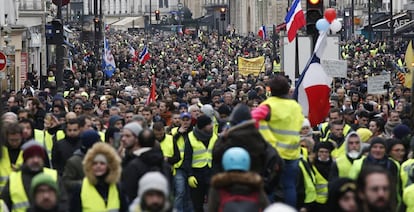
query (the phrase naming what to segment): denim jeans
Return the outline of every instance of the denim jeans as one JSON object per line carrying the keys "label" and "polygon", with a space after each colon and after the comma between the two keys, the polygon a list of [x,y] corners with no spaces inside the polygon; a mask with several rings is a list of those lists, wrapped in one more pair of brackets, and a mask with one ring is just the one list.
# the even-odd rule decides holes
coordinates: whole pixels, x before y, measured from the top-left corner
{"label": "denim jeans", "polygon": [[296,192],[296,182],[297,176],[299,173],[299,160],[284,160],[285,164],[284,168],[281,174],[281,180],[285,199],[285,203],[295,208],[296,208],[297,195]]}
{"label": "denim jeans", "polygon": [[191,212],[193,211],[192,206],[192,204],[190,196],[190,190],[187,181],[187,174],[182,169],[178,169],[176,170],[176,174],[174,177],[174,186],[175,194],[174,207],[177,211],[178,212]]}

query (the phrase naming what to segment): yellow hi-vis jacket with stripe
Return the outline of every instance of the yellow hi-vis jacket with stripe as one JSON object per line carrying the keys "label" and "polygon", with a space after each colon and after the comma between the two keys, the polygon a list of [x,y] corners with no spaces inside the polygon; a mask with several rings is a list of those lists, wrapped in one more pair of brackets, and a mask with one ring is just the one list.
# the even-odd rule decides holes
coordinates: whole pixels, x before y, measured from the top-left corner
{"label": "yellow hi-vis jacket with stripe", "polygon": [[[175,176],[175,169],[180,168],[182,164],[184,159],[185,145],[185,141],[183,136],[180,136],[176,142],[180,153],[180,162],[179,160],[176,164],[175,163],[173,169],[174,167],[173,173]],[[171,133],[173,137],[178,133],[178,131],[179,127],[176,127],[171,130]]]}
{"label": "yellow hi-vis jacket with stripe", "polygon": [[210,169],[212,166],[212,151],[217,140],[217,135],[214,133],[212,133],[212,136],[209,141],[208,147],[206,148],[202,141],[198,140],[195,136],[193,131],[188,134],[190,144],[191,144],[193,150],[192,161],[192,168],[202,168],[208,166]]}
{"label": "yellow hi-vis jacket with stripe", "polygon": [[[336,164],[338,171],[338,177],[342,178],[343,177],[348,177],[353,164],[352,163],[348,158],[347,155],[344,155],[336,159]],[[364,156],[360,157],[362,158],[366,157]],[[345,143],[344,145],[346,145]],[[356,160],[358,160],[357,158]]]}
{"label": "yellow hi-vis jacket with stripe", "polygon": [[299,167],[301,171],[301,173],[303,177],[303,181],[305,192],[305,196],[304,203],[309,204],[307,203],[311,203],[315,201],[317,196],[316,192],[315,183],[315,178],[314,174],[309,165],[305,160],[306,159],[301,158],[299,161]]}
{"label": "yellow hi-vis jacket with stripe", "polygon": [[299,132],[302,126],[304,118],[301,107],[295,100],[291,99],[285,99],[277,97],[270,97],[260,104],[262,105],[268,105],[270,109],[270,119],[267,121],[262,119],[259,123],[259,130],[264,139],[269,142],[272,146],[276,148],[282,159],[289,160],[295,160],[300,158],[300,137]]}
{"label": "yellow hi-vis jacket with stripe", "polygon": [[315,174],[315,179],[316,185],[315,183],[316,193],[316,202],[321,204],[325,204],[327,202],[328,196],[328,180],[323,177],[314,165],[313,164],[312,168]]}
{"label": "yellow hi-vis jacket with stripe", "polygon": [[35,129],[35,134],[34,136],[35,140],[39,142],[46,150],[48,154],[49,159],[51,159],[51,155],[54,142],[58,141],[65,138],[65,134],[63,130],[58,130],[55,135],[52,135],[47,132],[47,130],[41,130]]}
{"label": "yellow hi-vis jacket with stripe", "polygon": [[[30,203],[23,185],[22,173],[23,172],[20,171],[16,172],[12,172],[10,175],[9,187],[11,202],[12,200],[12,212],[26,212],[26,209],[30,207]],[[57,180],[57,171],[52,169],[47,168],[43,168],[43,173],[50,175],[56,182]]]}
{"label": "yellow hi-vis jacket with stripe", "polygon": [[8,148],[3,146],[1,150],[2,152],[2,156],[0,159],[0,192],[6,184],[10,174],[13,172],[11,171],[17,170],[23,163],[23,151],[20,151],[15,164],[12,164],[10,160],[10,157],[8,152]]}
{"label": "yellow hi-vis jacket with stripe", "polygon": [[174,155],[173,138],[171,135],[165,134],[165,135],[164,139],[160,142],[160,146],[164,157],[172,157]]}
{"label": "yellow hi-vis jacket with stripe", "polygon": [[119,211],[120,207],[119,193],[117,187],[115,183],[110,184],[109,186],[108,199],[106,204],[102,196],[98,192],[93,184],[92,185],[86,177],[83,180],[81,190],[81,194],[82,212],[115,212]]}
{"label": "yellow hi-vis jacket with stripe", "polygon": [[414,212],[414,184],[413,184],[409,186],[403,191],[403,201],[407,208],[406,207],[406,212]]}
{"label": "yellow hi-vis jacket with stripe", "polygon": [[409,175],[413,172],[414,168],[414,159],[409,159],[407,160],[401,164],[400,175],[402,186],[403,191],[404,189],[414,183],[410,178]]}

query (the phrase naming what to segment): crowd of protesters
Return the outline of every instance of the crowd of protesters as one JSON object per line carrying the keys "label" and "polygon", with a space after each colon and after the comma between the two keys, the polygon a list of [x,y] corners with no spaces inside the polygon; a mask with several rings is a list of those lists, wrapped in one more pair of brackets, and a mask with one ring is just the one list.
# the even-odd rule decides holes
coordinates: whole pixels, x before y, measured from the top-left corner
{"label": "crowd of protesters", "polygon": [[[21,91],[3,92],[3,104],[0,168],[0,209],[14,211],[238,211],[312,211],[413,211],[414,185],[414,167],[411,119],[410,120],[411,91],[394,77],[399,72],[407,72],[404,57],[407,42],[399,40],[369,42],[363,37],[341,42],[341,56],[348,61],[348,78],[336,79],[330,97],[331,109],[324,122],[312,127],[301,111],[301,107],[291,98],[295,80],[286,78],[278,68],[280,55],[274,56],[272,41],[259,39],[252,35],[245,37],[235,35],[223,38],[214,33],[179,35],[163,32],[146,33],[142,32],[123,32],[111,30],[105,33],[116,63],[116,69],[110,79],[102,69],[92,45],[76,37],[72,51],[73,68],[65,73],[63,88],[56,88],[53,65],[41,90],[36,77],[29,77]],[[252,57],[265,56],[265,71],[257,75],[242,76],[238,73],[237,57]],[[390,74],[392,78],[387,93],[377,95],[367,94],[367,77],[379,74]],[[146,45],[152,58],[142,65],[137,55]],[[152,86],[156,87],[155,100],[150,99]]]}

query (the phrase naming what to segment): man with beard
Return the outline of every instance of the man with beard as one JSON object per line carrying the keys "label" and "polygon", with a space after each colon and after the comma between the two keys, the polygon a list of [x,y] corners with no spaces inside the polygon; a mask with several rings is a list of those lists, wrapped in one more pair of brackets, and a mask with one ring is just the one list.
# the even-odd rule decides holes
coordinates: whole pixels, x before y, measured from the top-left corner
{"label": "man with beard", "polygon": [[121,139],[120,141],[123,148],[123,155],[124,155],[122,163],[122,167],[125,168],[128,164],[134,157],[133,152],[139,148],[138,143],[138,137],[142,129],[141,125],[135,122],[132,122],[127,124],[122,128],[121,133]]}
{"label": "man with beard", "polygon": [[57,170],[60,177],[63,173],[64,167],[67,160],[73,155],[74,151],[80,148],[81,143],[79,137],[80,133],[79,128],[79,124],[77,119],[72,119],[67,122],[65,132],[65,138],[61,140],[60,140],[53,145],[52,152],[52,163],[53,167]]}
{"label": "man with beard", "polygon": [[326,203],[328,198],[328,183],[330,170],[332,165],[332,161],[331,154],[333,147],[332,143],[328,142],[321,142],[316,145],[315,150],[316,156],[315,160],[312,165],[312,169],[315,175],[315,186],[316,190],[315,211],[326,211],[327,207]]}
{"label": "man with beard", "polygon": [[[24,162],[22,166],[21,170],[11,173],[8,181],[1,194],[0,198],[5,202],[9,209],[12,209],[17,212],[24,211],[29,207],[33,200],[29,192],[32,180],[36,175],[40,173],[44,173],[52,177],[55,182],[58,182],[58,176],[56,170],[44,168],[44,160],[46,159],[46,155],[43,147],[39,145],[34,142],[30,142],[22,147],[23,151],[23,158]],[[63,206],[65,203],[64,199],[60,199],[64,202],[60,202]]]}
{"label": "man with beard", "polygon": [[169,188],[167,180],[161,173],[157,172],[149,172],[140,179],[139,184],[138,197],[134,200],[129,209],[130,212],[146,211],[149,212],[163,212],[170,211],[169,192]]}
{"label": "man with beard", "polygon": [[396,206],[393,201],[392,194],[391,177],[388,171],[383,168],[379,166],[368,166],[363,170],[362,170],[357,179],[357,195],[359,207],[359,211],[364,212],[388,212],[395,211]]}
{"label": "man with beard", "polygon": [[337,178],[348,177],[349,173],[350,170],[354,161],[362,157],[362,149],[361,140],[358,134],[354,132],[352,132],[346,137],[345,142],[346,154],[338,157],[333,163],[330,172],[329,180],[333,180]]}
{"label": "man with beard", "polygon": [[40,173],[33,178],[31,185],[31,193],[33,200],[31,207],[26,212],[65,212],[67,211],[60,206],[58,201],[59,197],[59,191],[57,183],[53,179],[52,177],[44,173]]}

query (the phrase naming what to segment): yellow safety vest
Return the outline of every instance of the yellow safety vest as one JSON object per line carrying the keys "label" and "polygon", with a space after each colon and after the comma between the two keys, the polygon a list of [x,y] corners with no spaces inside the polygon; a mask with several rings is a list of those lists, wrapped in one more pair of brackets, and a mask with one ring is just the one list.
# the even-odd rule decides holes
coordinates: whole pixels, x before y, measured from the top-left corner
{"label": "yellow safety vest", "polygon": [[19,168],[23,163],[23,151],[20,151],[15,164],[12,164],[10,160],[10,158],[7,147],[2,146],[2,156],[0,160],[0,192],[6,184],[10,174],[15,170]]}
{"label": "yellow safety vest", "polygon": [[[23,185],[22,175],[21,171],[17,171],[19,172],[12,172],[10,175],[9,187],[11,202],[12,200],[12,212],[24,212],[27,210],[26,209],[30,207],[30,203]],[[50,175],[56,182],[57,180],[57,171],[52,169],[47,168],[43,168],[43,173]]]}
{"label": "yellow safety vest", "polygon": [[[335,148],[335,149],[332,150],[331,155],[333,159],[335,159],[342,156],[346,155],[346,150],[345,145],[346,147],[346,142],[344,141],[340,146]],[[331,142],[335,145],[336,142],[335,141],[331,141],[328,139],[329,140],[324,142]]]}
{"label": "yellow safety vest", "polygon": [[96,189],[94,185],[92,185],[86,177],[83,180],[81,190],[81,194],[82,212],[115,212],[119,211],[120,207],[119,193],[117,187],[114,183],[109,185],[108,200],[106,204],[103,199]]}
{"label": "yellow safety vest", "polygon": [[414,212],[414,200],[413,202],[414,196],[414,186],[413,184],[409,186],[403,191],[403,201],[407,208],[406,207],[406,212]]}
{"label": "yellow safety vest", "polygon": [[344,156],[341,156],[336,159],[336,163],[338,171],[338,177],[348,177],[350,169],[351,169],[352,165],[352,164],[349,160],[346,155],[342,155]]}
{"label": "yellow safety vest", "polygon": [[302,126],[304,118],[302,114],[302,110],[300,105],[296,101],[292,99],[284,99],[277,97],[272,96],[265,100],[261,105],[268,105],[270,108],[270,121],[262,120],[259,123],[259,130],[264,139],[270,143],[278,152],[283,159],[288,160],[295,160],[300,158],[300,137],[299,132]]}
{"label": "yellow safety vest", "polygon": [[[34,136],[35,140],[39,142],[46,150],[50,159],[51,159],[52,150],[53,146],[53,140],[54,142],[53,136],[46,131],[48,130],[41,130],[35,129],[35,134]],[[58,130],[56,133],[56,139],[54,140],[58,141],[65,138],[65,134],[63,130]]]}
{"label": "yellow safety vest", "polygon": [[317,195],[315,185],[315,178],[314,174],[312,170],[305,167],[305,163],[306,163],[304,159],[300,159],[302,160],[299,160],[299,167],[303,176],[305,191],[305,196],[304,203],[311,203],[315,201],[317,197]]}
{"label": "yellow safety vest", "polygon": [[414,159],[409,159],[402,163],[401,167],[400,174],[402,185],[402,187],[403,191],[406,187],[411,185],[412,184],[413,184],[412,180],[409,178],[410,170],[411,172],[413,168],[414,170]]}
{"label": "yellow safety vest", "polygon": [[315,178],[316,198],[316,202],[321,204],[325,204],[327,202],[328,196],[328,180],[323,177],[314,165],[312,167],[315,174]]}
{"label": "yellow safety vest", "polygon": [[173,138],[171,135],[166,134],[164,138],[160,143],[160,145],[162,152],[165,158],[166,157],[172,157],[174,155]]}
{"label": "yellow safety vest", "polygon": [[[328,122],[325,122],[321,124],[321,128],[320,129],[322,136],[320,139],[322,140],[320,141],[326,141],[328,139],[331,132],[330,131],[330,127]],[[343,134],[345,138],[352,130],[351,126],[347,124],[344,125]]]}
{"label": "yellow safety vest", "polygon": [[[177,141],[177,145],[180,153],[180,161],[178,161],[175,165],[174,163],[174,168],[173,172],[175,176],[175,169],[180,168],[182,164],[184,159],[184,157],[185,141],[183,137],[184,136],[180,136]],[[174,128],[171,131],[172,136],[174,136],[176,135],[178,131],[178,127]]]}
{"label": "yellow safety vest", "polygon": [[280,72],[281,71],[281,67],[279,62],[278,64],[275,60],[273,63],[273,72]]}
{"label": "yellow safety vest", "polygon": [[216,133],[212,133],[212,137],[210,138],[208,147],[206,148],[203,143],[203,142],[198,140],[194,135],[194,132],[190,132],[188,135],[190,143],[193,149],[192,162],[192,168],[202,168],[208,166],[210,169],[212,166],[212,152],[214,145],[217,140],[217,135],[214,134]]}

